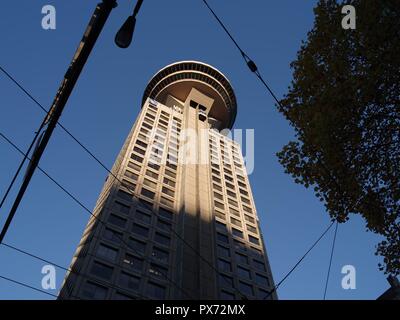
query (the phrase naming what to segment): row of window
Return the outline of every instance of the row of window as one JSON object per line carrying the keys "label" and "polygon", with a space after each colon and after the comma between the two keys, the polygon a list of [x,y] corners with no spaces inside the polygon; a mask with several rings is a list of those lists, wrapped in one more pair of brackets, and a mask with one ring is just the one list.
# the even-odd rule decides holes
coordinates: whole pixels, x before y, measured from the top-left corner
{"label": "row of window", "polygon": [[[231,231],[230,233],[234,236],[243,239],[245,238],[243,230],[243,226],[241,221],[240,220],[233,217],[230,217],[230,222],[231,226],[230,227]],[[254,239],[253,238],[257,236],[258,232],[257,228],[254,227],[248,224],[245,224],[247,232],[253,233],[255,235],[249,235],[249,241],[255,244],[259,244],[259,241],[253,241]],[[217,219],[216,219],[215,223],[218,230],[225,232],[229,232],[227,224]],[[216,218],[220,218],[217,215]],[[252,240],[250,240],[250,237],[252,237]]]}
{"label": "row of window", "polygon": [[[92,281],[87,281],[84,286],[82,290],[82,297],[89,299],[94,299],[103,300],[107,298],[108,293],[109,289],[106,287],[96,283]],[[147,296],[156,299],[165,299],[167,290],[166,287],[151,281],[147,281],[145,292]],[[126,288],[128,290],[138,290],[140,283],[140,278],[130,275],[126,273],[121,273],[118,283],[122,288]],[[118,291],[113,294],[112,299],[119,300],[132,300],[137,299],[137,296],[131,295]]]}

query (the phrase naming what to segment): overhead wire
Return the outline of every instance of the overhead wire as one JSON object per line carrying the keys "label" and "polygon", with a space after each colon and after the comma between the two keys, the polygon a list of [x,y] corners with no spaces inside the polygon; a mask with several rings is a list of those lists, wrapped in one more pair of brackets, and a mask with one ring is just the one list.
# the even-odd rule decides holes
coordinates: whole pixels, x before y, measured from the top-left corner
{"label": "overhead wire", "polygon": [[[78,199],[70,192],[58,182],[43,169],[38,165],[38,170],[40,171],[55,184],[65,193],[95,219],[100,222],[103,226],[107,226],[107,224],[89,209]],[[16,150],[22,155],[25,155],[23,151],[14,143],[6,136],[0,131],[0,136]],[[169,282],[187,296],[187,297],[192,298],[191,294],[188,293],[171,279],[167,276],[161,272],[160,272]],[[128,243],[122,238],[120,238],[121,243],[123,243],[126,247],[134,252],[138,251],[131,247],[129,243]],[[30,161],[32,160],[29,157],[26,158]]]}

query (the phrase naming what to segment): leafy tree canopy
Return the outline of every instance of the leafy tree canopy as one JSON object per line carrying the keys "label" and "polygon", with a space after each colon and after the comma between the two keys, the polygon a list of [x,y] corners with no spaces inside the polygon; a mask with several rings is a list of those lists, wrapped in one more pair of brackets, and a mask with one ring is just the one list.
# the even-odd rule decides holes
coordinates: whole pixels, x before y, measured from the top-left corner
{"label": "leafy tree canopy", "polygon": [[[382,255],[384,264],[379,266],[386,274],[400,275],[400,9],[399,0],[351,0],[344,3],[332,0],[320,0],[315,9],[315,23],[306,40],[302,43],[296,61],[292,62],[293,80],[279,108],[295,129],[296,141],[289,142],[277,155],[286,172],[292,175],[296,182],[314,188],[315,194],[325,205],[332,219],[342,222],[346,222],[351,214],[359,214],[366,220],[366,229],[383,236],[384,240],[378,244],[376,254]],[[342,8],[347,3],[356,8],[356,30],[346,30],[342,28]]]}

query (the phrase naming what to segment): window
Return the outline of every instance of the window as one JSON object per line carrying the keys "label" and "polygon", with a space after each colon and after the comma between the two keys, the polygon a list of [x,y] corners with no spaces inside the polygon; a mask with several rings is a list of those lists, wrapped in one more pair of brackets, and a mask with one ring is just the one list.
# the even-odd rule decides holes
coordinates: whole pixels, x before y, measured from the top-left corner
{"label": "window", "polygon": [[242,250],[246,251],[246,245],[242,242],[235,239],[233,240],[235,249]]}
{"label": "window", "polygon": [[160,216],[167,219],[172,220],[173,218],[173,213],[169,210],[165,209],[161,207],[159,207],[159,211],[158,212],[159,216]]}
{"label": "window", "polygon": [[238,181],[238,185],[243,188],[246,188],[247,187],[245,183]]}
{"label": "window", "polygon": [[173,201],[170,200],[163,197],[160,198],[160,203],[170,207],[173,207]]}
{"label": "window", "polygon": [[226,225],[224,223],[217,221],[216,222],[216,228],[223,231],[226,231],[227,229]]}
{"label": "window", "polygon": [[252,295],[254,294],[253,289],[253,287],[249,284],[245,283],[241,281],[239,281],[239,291],[244,294],[247,295]]}
{"label": "window", "polygon": [[131,179],[136,181],[138,178],[138,174],[136,174],[128,170],[125,171],[125,176]]}
{"label": "window", "polygon": [[243,232],[237,229],[233,228],[232,229],[232,233],[233,235],[238,237],[243,238]]}
{"label": "window", "polygon": [[149,229],[148,228],[134,223],[132,226],[132,232],[137,235],[144,236],[142,237],[147,237],[149,233]]}
{"label": "window", "polygon": [[142,126],[151,130],[152,129],[153,129],[152,125],[151,125],[147,123],[143,122],[142,125]]}
{"label": "window", "polygon": [[233,278],[229,276],[223,274],[219,274],[219,285],[223,287],[234,287]]}
{"label": "window", "polygon": [[94,283],[88,281],[85,285],[82,291],[82,293],[85,298],[94,299],[99,299],[101,300],[106,298],[107,294],[107,288]]}
{"label": "window", "polygon": [[251,279],[251,275],[250,270],[243,268],[239,266],[237,268],[237,272],[239,276],[243,278],[251,280],[249,279]]}
{"label": "window", "polygon": [[146,116],[144,118],[144,122],[148,124],[152,124],[150,125],[154,124],[154,120],[151,119]]}
{"label": "window", "polygon": [[135,216],[135,218],[139,221],[143,222],[147,224],[150,224],[151,222],[151,215],[145,213],[141,211],[136,211]]}
{"label": "window", "polygon": [[218,183],[221,183],[221,179],[217,178],[216,176],[212,176],[212,180]]}
{"label": "window", "polygon": [[125,179],[124,178],[121,185],[131,191],[134,191],[136,186],[136,185]]}
{"label": "window", "polygon": [[240,217],[240,212],[237,210],[231,207],[229,207],[229,212],[233,215],[234,215],[238,217]]}
{"label": "window", "polygon": [[249,196],[249,193],[246,191],[240,188],[239,187],[239,192],[244,195]]}
{"label": "window", "polygon": [[116,201],[115,204],[115,209],[120,212],[125,214],[129,214],[130,208],[130,206],[125,205],[120,202]]}
{"label": "window", "polygon": [[265,266],[263,262],[257,260],[253,260],[254,267],[257,269],[261,271],[265,271]]}
{"label": "window", "polygon": [[159,171],[160,167],[158,164],[151,162],[148,163],[148,167],[149,167],[157,171]]}
{"label": "window", "polygon": [[120,244],[121,242],[122,237],[123,237],[122,233],[120,233],[108,228],[107,227],[104,231],[103,235],[104,239],[106,239],[115,243]]}
{"label": "window", "polygon": [[245,204],[251,205],[251,204],[250,200],[247,199],[243,197],[241,197],[242,202],[247,203]]}
{"label": "window", "polygon": [[247,230],[253,233],[257,234],[257,229],[255,227],[248,225],[246,225]]}
{"label": "window", "polygon": [[148,145],[147,144],[147,143],[142,142],[144,141],[137,140],[136,143],[136,145],[140,146],[146,149]]}
{"label": "window", "polygon": [[158,179],[158,175],[157,173],[150,170],[147,170],[146,173],[146,175],[155,179]]}
{"label": "window", "polygon": [[104,259],[111,261],[116,261],[118,253],[118,250],[111,247],[107,246],[101,243],[97,249],[97,256]]}
{"label": "window", "polygon": [[150,202],[140,198],[138,204],[140,208],[144,209],[149,210],[151,211],[153,208],[153,204]]}
{"label": "window", "polygon": [[146,150],[144,150],[135,146],[133,149],[133,151],[141,155],[144,155],[146,152]]}
{"label": "window", "polygon": [[140,163],[144,162],[143,161],[143,158],[135,154],[132,154],[131,157],[131,159],[136,161]]}
{"label": "window", "polygon": [[167,236],[163,235],[159,233],[156,233],[154,237],[154,240],[157,242],[166,246],[169,246],[170,244],[171,239]]}
{"label": "window", "polygon": [[108,219],[108,222],[119,227],[124,228],[127,221],[127,220],[116,215],[112,214],[111,214]]}
{"label": "window", "polygon": [[131,201],[132,199],[132,195],[122,190],[118,190],[117,196],[122,199],[127,201]]}
{"label": "window", "polygon": [[145,252],[146,247],[146,243],[133,238],[130,238],[129,241],[129,245],[130,243],[129,249],[130,249],[136,252],[144,254]]}
{"label": "window", "polygon": [[224,243],[228,244],[229,242],[228,236],[225,235],[220,233],[217,233],[217,240]]}
{"label": "window", "polygon": [[229,259],[230,255],[230,251],[229,248],[224,247],[220,245],[217,245],[217,252],[218,256],[223,257],[228,257]]}
{"label": "window", "polygon": [[238,206],[238,205],[237,201],[231,200],[233,199],[228,198],[228,203],[236,207]]}
{"label": "window", "polygon": [[138,290],[140,282],[140,278],[129,274],[124,272],[123,271],[120,275],[118,283],[122,287],[133,290]]}
{"label": "window", "polygon": [[220,194],[216,192],[214,192],[214,198],[218,199],[223,200],[223,196]]}
{"label": "window", "polygon": [[166,292],[166,288],[165,287],[155,283],[151,282],[150,281],[147,285],[147,294],[153,298],[158,299],[165,299]]}
{"label": "window", "polygon": [[224,209],[224,204],[216,201],[214,201],[215,207],[222,209]]}
{"label": "window", "polygon": [[160,124],[164,125],[168,127],[168,122],[165,121],[161,119],[159,120],[159,124]]}
{"label": "window", "polygon": [[157,227],[162,230],[168,232],[172,231],[171,230],[172,225],[169,223],[165,221],[158,219],[157,222]]}
{"label": "window", "polygon": [[163,178],[165,179],[163,180],[164,184],[165,184],[171,187],[175,187],[175,185],[176,185],[174,181],[167,178]]}
{"label": "window", "polygon": [[192,100],[191,99],[189,105],[194,108],[197,108],[198,103]]}
{"label": "window", "polygon": [[253,213],[252,209],[244,205],[242,207],[244,211],[245,211],[251,214]]}
{"label": "window", "polygon": [[253,223],[255,223],[255,219],[245,214],[244,217],[246,221]]}
{"label": "window", "polygon": [[263,256],[263,252],[260,250],[256,248],[252,247],[249,249],[251,250],[251,254],[256,257],[260,257],[262,260]]}
{"label": "window", "polygon": [[227,175],[224,175],[225,179],[226,180],[232,182],[234,181],[233,178]]}
{"label": "window", "polygon": [[218,259],[218,268],[222,271],[231,272],[231,266],[230,262],[220,259]]}
{"label": "window", "polygon": [[235,300],[235,294],[228,292],[224,290],[222,290],[220,294],[221,299],[224,300]]}
{"label": "window", "polygon": [[151,191],[144,188],[142,188],[141,193],[142,195],[147,197],[151,199],[154,199],[155,195],[155,193]]}
{"label": "window", "polygon": [[243,264],[248,264],[248,257],[242,254],[236,252],[235,254],[237,262]]}
{"label": "window", "polygon": [[[234,191],[235,189],[234,185],[230,183],[226,182],[226,186]],[[236,197],[236,194],[235,195]]]}
{"label": "window", "polygon": [[232,191],[228,190],[227,189],[227,194],[232,197],[235,198],[236,198],[236,193]]}
{"label": "window", "polygon": [[167,276],[168,270],[167,268],[151,263],[148,270],[149,274],[155,277],[161,278],[165,278]]}
{"label": "window", "polygon": [[255,280],[257,284],[257,285],[264,286],[270,286],[269,279],[267,277],[256,273],[255,276]]}
{"label": "window", "polygon": [[139,258],[127,253],[124,258],[123,261],[123,265],[128,268],[132,269],[136,271],[142,271],[143,265],[143,259]]}
{"label": "window", "polygon": [[215,190],[222,192],[222,187],[219,186],[215,184],[213,184],[214,191]]}
{"label": "window", "polygon": [[237,219],[231,217],[230,220],[233,225],[240,227],[242,226],[241,221]]}
{"label": "window", "polygon": [[269,291],[265,290],[259,288],[257,291],[258,292],[257,294],[257,298],[260,300],[270,300],[272,299],[271,295]]}
{"label": "window", "polygon": [[224,220],[226,219],[225,214],[219,211],[215,211],[215,216],[223,220]]}
{"label": "window", "polygon": [[175,178],[176,174],[172,171],[167,169],[165,169],[165,175],[169,176],[170,177]]}
{"label": "window", "polygon": [[92,266],[90,272],[94,275],[107,280],[110,280],[113,272],[113,268],[102,263],[98,262],[95,261]]}
{"label": "window", "polygon": [[249,241],[255,244],[259,244],[259,239],[250,235],[247,237],[249,237]]}
{"label": "window", "polygon": [[156,247],[153,247],[152,256],[153,259],[163,263],[168,263],[169,255],[169,253]]}
{"label": "window", "polygon": [[137,164],[132,162],[128,162],[128,165],[126,165],[130,168],[135,170],[139,172],[141,171],[141,167]]}
{"label": "window", "polygon": [[174,197],[174,191],[165,187],[163,187],[162,190],[163,193],[169,196]]}
{"label": "window", "polygon": [[[143,184],[151,188],[156,189],[157,184],[155,182],[151,181],[150,180],[145,178],[143,182]],[[150,198],[154,198],[154,194],[152,195],[147,195],[146,193],[146,196]],[[142,195],[143,193],[143,188],[142,190]]]}

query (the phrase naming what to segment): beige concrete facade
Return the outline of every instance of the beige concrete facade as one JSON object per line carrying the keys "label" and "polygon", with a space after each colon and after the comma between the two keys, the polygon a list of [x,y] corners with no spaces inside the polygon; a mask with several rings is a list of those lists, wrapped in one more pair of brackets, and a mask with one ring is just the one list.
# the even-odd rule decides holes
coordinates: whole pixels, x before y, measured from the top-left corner
{"label": "beige concrete facade", "polygon": [[[167,66],[158,72],[149,83],[144,93],[142,109],[112,169],[113,174],[108,177],[71,263],[72,272],[67,273],[58,299],[243,299],[264,299],[274,284],[258,221],[256,210],[239,145],[211,128],[220,129],[232,127],[236,114],[236,99],[228,80],[216,69],[200,62],[184,61]],[[277,299],[275,292],[268,299]]]}

